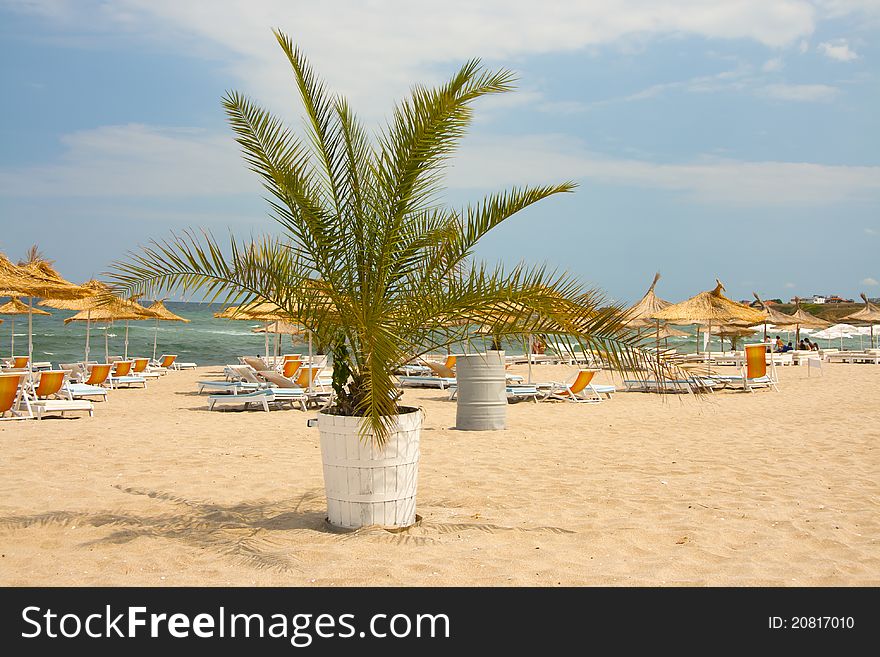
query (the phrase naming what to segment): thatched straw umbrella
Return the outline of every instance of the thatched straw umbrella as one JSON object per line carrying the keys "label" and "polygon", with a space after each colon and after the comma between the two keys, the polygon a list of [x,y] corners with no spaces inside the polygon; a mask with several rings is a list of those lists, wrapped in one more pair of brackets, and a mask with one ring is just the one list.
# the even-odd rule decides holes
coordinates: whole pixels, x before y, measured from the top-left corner
{"label": "thatched straw umbrella", "polygon": [[[626,311],[627,320],[625,325],[638,329],[653,326],[657,352],[657,359],[658,369],[660,364],[659,343],[664,336],[661,335],[661,321],[653,316],[658,312],[672,305],[672,303],[657,297],[654,291],[657,284],[661,277],[658,271],[654,276],[653,280],[647,291],[640,300]],[[665,338],[671,337],[671,333]]]}
{"label": "thatched straw umbrella", "polygon": [[268,333],[294,335],[302,335],[308,332],[305,328],[297,324],[279,320],[267,326],[253,328],[251,332],[258,333]]}
{"label": "thatched straw umbrella", "polygon": [[[654,314],[654,318],[682,324],[707,324],[710,330],[713,325],[727,324],[734,321],[756,324],[763,321],[764,313],[738,303],[728,298],[723,295],[724,285],[716,278],[716,286],[713,290],[702,292],[689,299],[661,310]],[[711,345],[709,353],[711,357]]]}
{"label": "thatched straw umbrella", "polygon": [[0,315],[11,315],[11,347],[10,356],[15,357],[14,341],[15,333],[15,315],[26,315],[30,312],[37,315],[50,315],[49,312],[34,308],[30,308],[16,297],[12,297],[7,303],[0,305]]}
{"label": "thatched straw umbrella", "polygon": [[[83,310],[71,317],[64,320],[65,324],[76,321],[96,322],[101,321],[111,323],[118,320],[141,320],[150,319],[154,317],[147,309],[133,301],[112,297],[95,297],[100,300],[100,305],[96,304]],[[105,330],[105,358],[109,361],[109,334]]]}
{"label": "thatched straw umbrella", "polygon": [[755,291],[753,295],[758,302],[761,308],[767,315],[763,323],[764,329],[764,336],[765,342],[767,337],[767,329],[768,323],[777,327],[788,327],[797,325],[797,320],[790,315],[785,314],[766,304]]}
{"label": "thatched straw umbrella", "polygon": [[657,283],[661,277],[659,271],[655,276],[648,290],[640,300],[626,311],[627,320],[626,325],[636,328],[655,325],[656,320],[654,314],[674,304],[656,296],[654,291]]}
{"label": "thatched straw umbrella", "polygon": [[91,292],[88,297],[77,299],[53,298],[48,298],[41,301],[38,305],[62,310],[87,311],[86,330],[86,339],[84,355],[84,360],[87,362],[89,358],[90,346],[90,314],[88,313],[95,304],[95,297],[99,295],[109,294],[110,290],[108,285],[95,279],[91,279],[81,286],[81,287]]}
{"label": "thatched straw umbrella", "polygon": [[[290,316],[274,303],[264,301],[240,306],[230,306],[219,312],[214,314],[214,318],[247,321],[259,321],[264,323],[266,328],[273,322],[290,320]],[[269,331],[265,331],[265,355],[268,362],[269,356]],[[310,338],[310,357],[311,355],[311,336]]]}
{"label": "thatched straw umbrella", "polygon": [[726,337],[731,339],[731,349],[735,348],[736,339],[742,337],[749,337],[754,335],[755,330],[738,324],[727,324],[711,328],[709,333],[721,337],[721,348],[723,352],[723,339]]}
{"label": "thatched straw umbrella", "polygon": [[861,293],[861,297],[865,303],[865,307],[843,318],[843,319],[869,324],[870,328],[870,340],[871,348],[874,348],[874,341],[873,326],[880,323],[880,308],[868,300],[865,293]]}
{"label": "thatched straw umbrella", "polygon": [[795,344],[799,343],[800,328],[825,328],[830,327],[832,323],[813,315],[800,307],[800,299],[795,297],[796,305],[796,311],[789,316],[796,320],[796,331]]}
{"label": "thatched straw umbrella", "polygon": [[158,300],[146,309],[155,315],[156,323],[154,335],[154,342],[152,359],[155,361],[157,352],[157,345],[159,321],[178,321],[186,323],[190,323],[190,320],[177,315],[173,313],[165,307],[163,300]]}
{"label": "thatched straw umbrella", "polygon": [[31,260],[23,265],[16,266],[4,255],[0,253],[0,296],[25,296],[29,297],[28,308],[28,369],[33,370],[33,331],[32,322],[34,297],[76,299],[89,296],[90,292],[62,278],[47,261],[43,260],[35,248],[31,252]]}
{"label": "thatched straw umbrella", "polygon": [[96,316],[92,316],[92,311],[104,306],[109,298],[118,300],[132,312],[126,314],[127,316],[118,318],[125,319],[124,358],[128,359],[129,329],[128,321],[133,320],[141,321],[153,318],[153,313],[141,305],[134,299],[124,300],[112,296],[112,291],[109,285],[100,281],[92,279],[81,286],[94,292],[89,298],[70,301],[54,299],[43,300],[39,305],[60,309],[86,311],[86,359],[88,361],[90,325],[91,321],[96,321]]}

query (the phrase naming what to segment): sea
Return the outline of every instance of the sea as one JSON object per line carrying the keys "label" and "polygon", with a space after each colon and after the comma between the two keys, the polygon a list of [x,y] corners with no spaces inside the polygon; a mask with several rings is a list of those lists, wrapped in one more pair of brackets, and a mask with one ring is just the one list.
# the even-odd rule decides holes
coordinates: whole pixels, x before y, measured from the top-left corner
{"label": "sea", "polygon": [[[217,319],[213,315],[224,307],[218,304],[166,301],[169,311],[190,320],[190,323],[143,321],[129,321],[128,357],[153,356],[153,337],[157,337],[157,354],[178,354],[179,360],[204,365],[219,365],[238,362],[238,356],[265,354],[265,334],[255,333],[251,329],[262,326],[260,322]],[[41,308],[53,313],[49,316],[33,316],[34,361],[50,361],[54,364],[83,360],[86,337],[86,322],[63,322],[75,312]],[[122,356],[124,352],[125,322],[92,323],[90,329],[90,360],[102,360],[105,354]],[[27,315],[14,316],[15,355],[27,355]],[[282,335],[279,353],[308,353],[308,344],[305,336]],[[868,346],[869,336],[856,336],[851,338],[818,341],[822,347],[857,349]],[[678,327],[690,334],[686,337],[670,338],[667,345],[685,353],[697,351],[697,342],[693,327]],[[0,327],[0,356],[9,356],[12,342],[12,316],[2,315]],[[484,348],[483,340],[477,338],[467,345],[453,345],[453,353],[471,352]],[[501,345],[508,354],[525,353],[523,342],[507,341]],[[794,334],[774,330],[772,338],[778,333],[785,341],[794,340]],[[715,336],[711,344],[713,351],[721,350],[720,340]],[[274,336],[270,334],[270,353],[274,346]],[[755,341],[760,341],[764,333],[758,332]],[[706,350],[702,339],[699,349]],[[725,348],[729,348],[729,341],[725,339]]]}

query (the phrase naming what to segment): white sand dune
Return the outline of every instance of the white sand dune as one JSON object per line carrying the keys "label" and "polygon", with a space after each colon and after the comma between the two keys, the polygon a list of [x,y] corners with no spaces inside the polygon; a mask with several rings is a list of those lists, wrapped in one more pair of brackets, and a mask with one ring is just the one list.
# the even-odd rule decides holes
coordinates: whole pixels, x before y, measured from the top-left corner
{"label": "white sand dune", "polygon": [[[808,378],[806,368],[780,368],[781,392],[724,392],[698,399],[622,392],[603,404],[525,403],[510,405],[506,432],[455,432],[455,405],[440,391],[407,389],[404,400],[425,408],[418,510],[423,523],[399,534],[373,527],[346,534],[325,525],[322,473],[317,431],[305,424],[315,414],[296,411],[207,412],[206,396],[195,396],[195,380],[217,375],[219,367],[171,373],[144,389],[112,391],[107,403],[96,403],[95,418],[0,423],[0,584],[7,585],[650,585],[880,586],[880,432],[877,408],[880,366],[826,365],[824,378]],[[574,368],[542,366],[535,369],[537,380],[563,380]]]}

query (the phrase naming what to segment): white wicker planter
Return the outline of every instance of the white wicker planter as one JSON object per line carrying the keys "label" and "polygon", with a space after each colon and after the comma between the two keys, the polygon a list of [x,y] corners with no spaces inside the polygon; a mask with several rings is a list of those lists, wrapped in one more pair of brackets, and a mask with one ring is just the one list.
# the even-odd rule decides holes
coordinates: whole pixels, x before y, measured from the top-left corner
{"label": "white wicker planter", "polygon": [[396,417],[396,428],[392,430],[383,447],[379,448],[370,435],[362,439],[359,432],[363,418],[318,413],[318,419],[329,523],[340,527],[353,528],[374,524],[392,527],[406,527],[415,523],[422,414],[418,409],[401,409],[409,411]]}

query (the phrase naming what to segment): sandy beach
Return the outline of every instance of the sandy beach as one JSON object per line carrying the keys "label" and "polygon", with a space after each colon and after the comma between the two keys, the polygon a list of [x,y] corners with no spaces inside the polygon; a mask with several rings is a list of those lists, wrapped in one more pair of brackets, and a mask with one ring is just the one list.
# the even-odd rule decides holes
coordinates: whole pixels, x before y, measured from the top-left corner
{"label": "sandy beach", "polygon": [[[877,406],[880,367],[826,363],[824,377],[808,377],[806,368],[779,367],[780,391],[724,392],[698,398],[621,392],[602,404],[522,403],[509,406],[507,431],[463,432],[454,430],[456,405],[435,389],[406,389],[405,402],[425,408],[418,509],[422,524],[395,534],[377,527],[344,533],[324,523],[323,481],[317,429],[306,426],[315,411],[208,412],[206,398],[195,393],[195,380],[219,377],[221,367],[170,373],[145,389],[117,390],[88,417],[0,423],[0,582],[4,585],[143,585],[152,586],[291,585],[342,586],[349,585],[880,586],[880,462]],[[536,380],[564,380],[575,368],[543,365],[535,369]]]}

